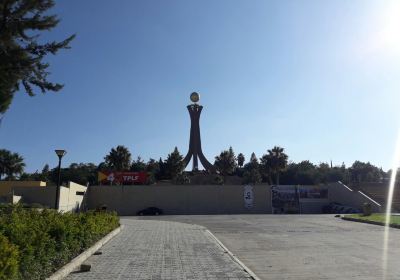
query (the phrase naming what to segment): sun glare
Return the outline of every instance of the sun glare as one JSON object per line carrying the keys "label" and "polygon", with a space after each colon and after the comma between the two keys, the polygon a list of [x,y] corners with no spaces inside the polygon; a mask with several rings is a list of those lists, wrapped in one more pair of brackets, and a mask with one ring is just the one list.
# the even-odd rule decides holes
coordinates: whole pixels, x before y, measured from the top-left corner
{"label": "sun glare", "polygon": [[379,52],[385,55],[392,56],[400,56],[400,1],[387,1],[385,5],[384,9],[378,23],[378,27],[375,34],[371,36],[371,41],[370,47],[372,52]]}

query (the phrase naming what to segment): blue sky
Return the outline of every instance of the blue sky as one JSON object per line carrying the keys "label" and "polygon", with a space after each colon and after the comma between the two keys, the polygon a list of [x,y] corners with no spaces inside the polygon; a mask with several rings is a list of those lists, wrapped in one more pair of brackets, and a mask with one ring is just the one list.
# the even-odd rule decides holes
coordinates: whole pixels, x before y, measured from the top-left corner
{"label": "blue sky", "polygon": [[18,93],[0,128],[0,146],[23,155],[27,164],[27,171],[39,170],[47,163],[54,167],[57,163],[54,148],[65,148],[68,152],[63,162],[64,166],[74,162],[101,162],[110,149],[120,144],[127,146],[135,157],[140,155],[143,159],[165,157],[176,145],[183,155],[187,153],[190,123],[187,108],[191,91],[199,91],[204,106],[201,122],[203,151],[210,162],[222,150],[232,146],[237,153],[242,152],[248,159],[252,151],[260,156],[275,145],[283,146],[292,161],[309,160],[315,163],[333,161],[334,165],[344,162],[349,165],[356,160],[369,161],[386,169],[390,168],[400,117],[399,103],[400,45],[400,2],[394,1],[343,0],[331,1],[308,0],[266,1],[171,1],[59,1],[53,10],[62,20],[57,29],[45,34],[45,39],[60,40],[73,33],[78,34],[70,49],[47,59],[51,64],[51,80],[66,84],[60,93],[39,94],[32,98],[23,93]]}

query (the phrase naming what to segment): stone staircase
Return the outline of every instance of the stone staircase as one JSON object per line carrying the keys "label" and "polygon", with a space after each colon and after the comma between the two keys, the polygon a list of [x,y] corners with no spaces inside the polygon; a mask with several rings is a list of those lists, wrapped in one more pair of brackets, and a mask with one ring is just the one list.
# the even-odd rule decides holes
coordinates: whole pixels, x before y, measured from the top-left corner
{"label": "stone staircase", "polygon": [[[383,209],[386,209],[388,192],[389,188],[389,184],[387,183],[362,183],[354,185],[351,186],[354,190],[358,190],[362,192],[370,197],[374,200],[379,203],[383,206]],[[392,209],[393,212],[400,212],[400,185],[396,185],[395,188],[393,196]]]}

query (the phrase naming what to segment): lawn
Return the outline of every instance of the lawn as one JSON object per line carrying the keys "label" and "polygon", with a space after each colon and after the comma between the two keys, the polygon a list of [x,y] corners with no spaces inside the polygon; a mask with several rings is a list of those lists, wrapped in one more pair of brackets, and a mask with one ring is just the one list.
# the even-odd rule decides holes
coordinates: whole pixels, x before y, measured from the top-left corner
{"label": "lawn", "polygon": [[[357,214],[347,215],[344,217],[360,220],[365,221],[369,221],[381,223],[385,223],[385,215],[383,214],[377,213],[369,216],[364,216],[361,214]],[[399,225],[400,227],[400,216],[396,216],[392,215],[390,219],[390,224],[397,225]]]}

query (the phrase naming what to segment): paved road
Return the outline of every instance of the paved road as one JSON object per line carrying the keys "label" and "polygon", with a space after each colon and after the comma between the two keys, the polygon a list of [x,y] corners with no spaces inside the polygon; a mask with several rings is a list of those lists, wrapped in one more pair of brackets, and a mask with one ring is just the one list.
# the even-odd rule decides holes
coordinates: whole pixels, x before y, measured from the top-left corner
{"label": "paved road", "polygon": [[204,227],[173,222],[157,221],[143,221],[122,219],[122,224],[126,225],[122,231],[102,248],[103,255],[91,256],[86,262],[92,264],[92,271],[83,273],[71,273],[66,279],[71,280],[75,279],[112,280],[118,279],[153,280],[184,280],[216,280],[220,279],[231,280],[249,280],[250,276],[218,245]]}
{"label": "paved road", "polygon": [[[197,224],[205,226],[216,235],[218,239],[261,279],[288,280],[332,279],[373,280],[382,279],[382,261],[383,227],[346,221],[336,218],[331,215],[217,215],[213,216],[172,216],[150,217],[133,217],[129,219],[159,219]],[[400,229],[390,229],[391,235],[387,279],[400,279]]]}

